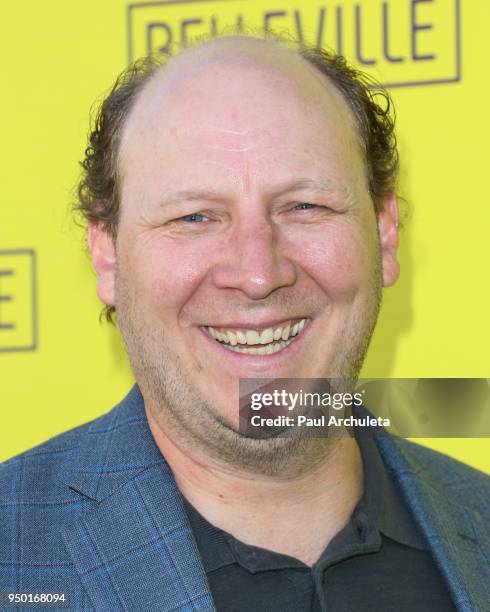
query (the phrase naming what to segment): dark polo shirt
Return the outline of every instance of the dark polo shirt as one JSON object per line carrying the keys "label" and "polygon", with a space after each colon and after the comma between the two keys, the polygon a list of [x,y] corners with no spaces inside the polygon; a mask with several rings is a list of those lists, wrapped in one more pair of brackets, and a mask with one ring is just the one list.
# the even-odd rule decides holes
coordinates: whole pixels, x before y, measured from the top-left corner
{"label": "dark polo shirt", "polygon": [[323,611],[346,612],[425,612],[449,612],[456,609],[431,555],[414,521],[386,471],[375,442],[369,434],[357,436],[364,467],[364,494],[355,509],[348,524],[332,539],[316,563],[311,568],[298,559],[244,543],[211,524],[185,499],[185,505],[218,612],[316,612]]}

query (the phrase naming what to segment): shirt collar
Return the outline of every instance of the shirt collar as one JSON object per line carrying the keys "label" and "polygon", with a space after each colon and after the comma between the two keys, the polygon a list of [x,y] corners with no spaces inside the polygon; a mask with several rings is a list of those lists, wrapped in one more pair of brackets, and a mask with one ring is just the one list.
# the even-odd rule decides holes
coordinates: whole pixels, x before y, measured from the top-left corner
{"label": "shirt collar", "polygon": [[404,503],[394,483],[390,477],[383,462],[372,434],[369,430],[359,430],[355,433],[363,461],[364,471],[364,494],[363,498],[366,502],[368,514],[373,518],[376,528],[384,535],[404,545],[421,550],[429,550],[426,545],[410,512]]}
{"label": "shirt collar", "polygon": [[[358,429],[355,434],[363,462],[364,480],[364,492],[348,523],[331,541],[315,565],[321,569],[342,559],[359,554],[378,551],[382,544],[381,534],[406,546],[423,550],[428,550],[409,511],[405,506],[387,472],[372,435],[367,431]],[[236,562],[252,573],[273,569],[283,569],[293,567],[306,568],[305,564],[298,559],[254,546],[245,544],[207,521],[185,498],[184,503],[198,546],[205,571],[209,572]]]}

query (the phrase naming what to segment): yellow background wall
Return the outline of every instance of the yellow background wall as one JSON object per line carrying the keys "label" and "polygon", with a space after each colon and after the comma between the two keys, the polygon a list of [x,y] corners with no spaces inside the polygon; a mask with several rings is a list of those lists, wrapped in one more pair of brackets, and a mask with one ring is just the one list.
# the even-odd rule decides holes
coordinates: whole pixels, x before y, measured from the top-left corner
{"label": "yellow background wall", "polygon": [[[381,317],[363,373],[367,377],[489,377],[488,361],[490,296],[488,232],[490,217],[487,187],[490,120],[488,71],[490,3],[485,0],[386,0],[303,2],[269,0],[140,3],[131,6],[120,0],[69,2],[58,0],[31,0],[3,5],[0,26],[2,69],[1,120],[0,295],[13,297],[0,302],[0,461],[63,431],[103,414],[124,396],[133,379],[116,329],[97,322],[100,309],[88,257],[83,252],[83,234],[72,222],[69,209],[86,140],[89,106],[104,93],[131,56],[143,55],[149,42],[156,48],[165,46],[170,31],[176,44],[183,34],[192,36],[234,23],[240,15],[246,25],[261,27],[265,18],[275,29],[300,27],[304,37],[315,42],[323,14],[323,41],[335,47],[340,43],[348,56],[376,63],[364,67],[391,88],[397,111],[402,167],[401,193],[408,201],[411,212],[401,239],[402,276],[397,286],[386,291]],[[490,440],[425,440],[432,446],[490,472]],[[458,28],[461,43],[458,61]]]}

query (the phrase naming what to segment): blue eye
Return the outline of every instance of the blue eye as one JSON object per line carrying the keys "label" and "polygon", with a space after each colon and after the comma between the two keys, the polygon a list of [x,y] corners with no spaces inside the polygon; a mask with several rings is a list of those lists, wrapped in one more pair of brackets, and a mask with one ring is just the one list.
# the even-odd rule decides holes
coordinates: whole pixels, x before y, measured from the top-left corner
{"label": "blue eye", "polygon": [[183,216],[179,220],[192,223],[200,223],[207,219],[206,215],[196,213],[195,214],[191,214]]}
{"label": "blue eye", "polygon": [[295,211],[296,210],[308,210],[312,208],[315,208],[316,206],[315,204],[307,203],[300,203],[294,206]]}

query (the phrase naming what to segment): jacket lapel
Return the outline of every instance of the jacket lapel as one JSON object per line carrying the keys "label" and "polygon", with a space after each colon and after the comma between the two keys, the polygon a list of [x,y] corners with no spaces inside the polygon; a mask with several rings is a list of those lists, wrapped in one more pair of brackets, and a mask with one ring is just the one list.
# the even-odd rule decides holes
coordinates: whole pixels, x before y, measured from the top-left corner
{"label": "jacket lapel", "polygon": [[431,452],[404,440],[387,435],[376,435],[377,442],[384,461],[426,539],[434,558],[458,609],[462,612],[472,612],[490,610],[490,569],[489,560],[482,551],[490,549],[490,534],[488,522],[484,520],[477,508],[470,508],[459,501],[461,494],[461,481],[448,479],[447,467],[435,467],[430,460]]}
{"label": "jacket lapel", "polygon": [[215,609],[203,567],[179,492],[170,469],[155,444],[146,420],[143,399],[136,384],[123,402],[104,417],[93,422],[83,435],[80,447],[80,457],[75,468],[60,472],[60,477],[73,489],[85,496],[86,502],[83,514],[62,528],[62,538],[76,570],[94,608],[98,611],[130,610],[195,611],[213,612]]}

